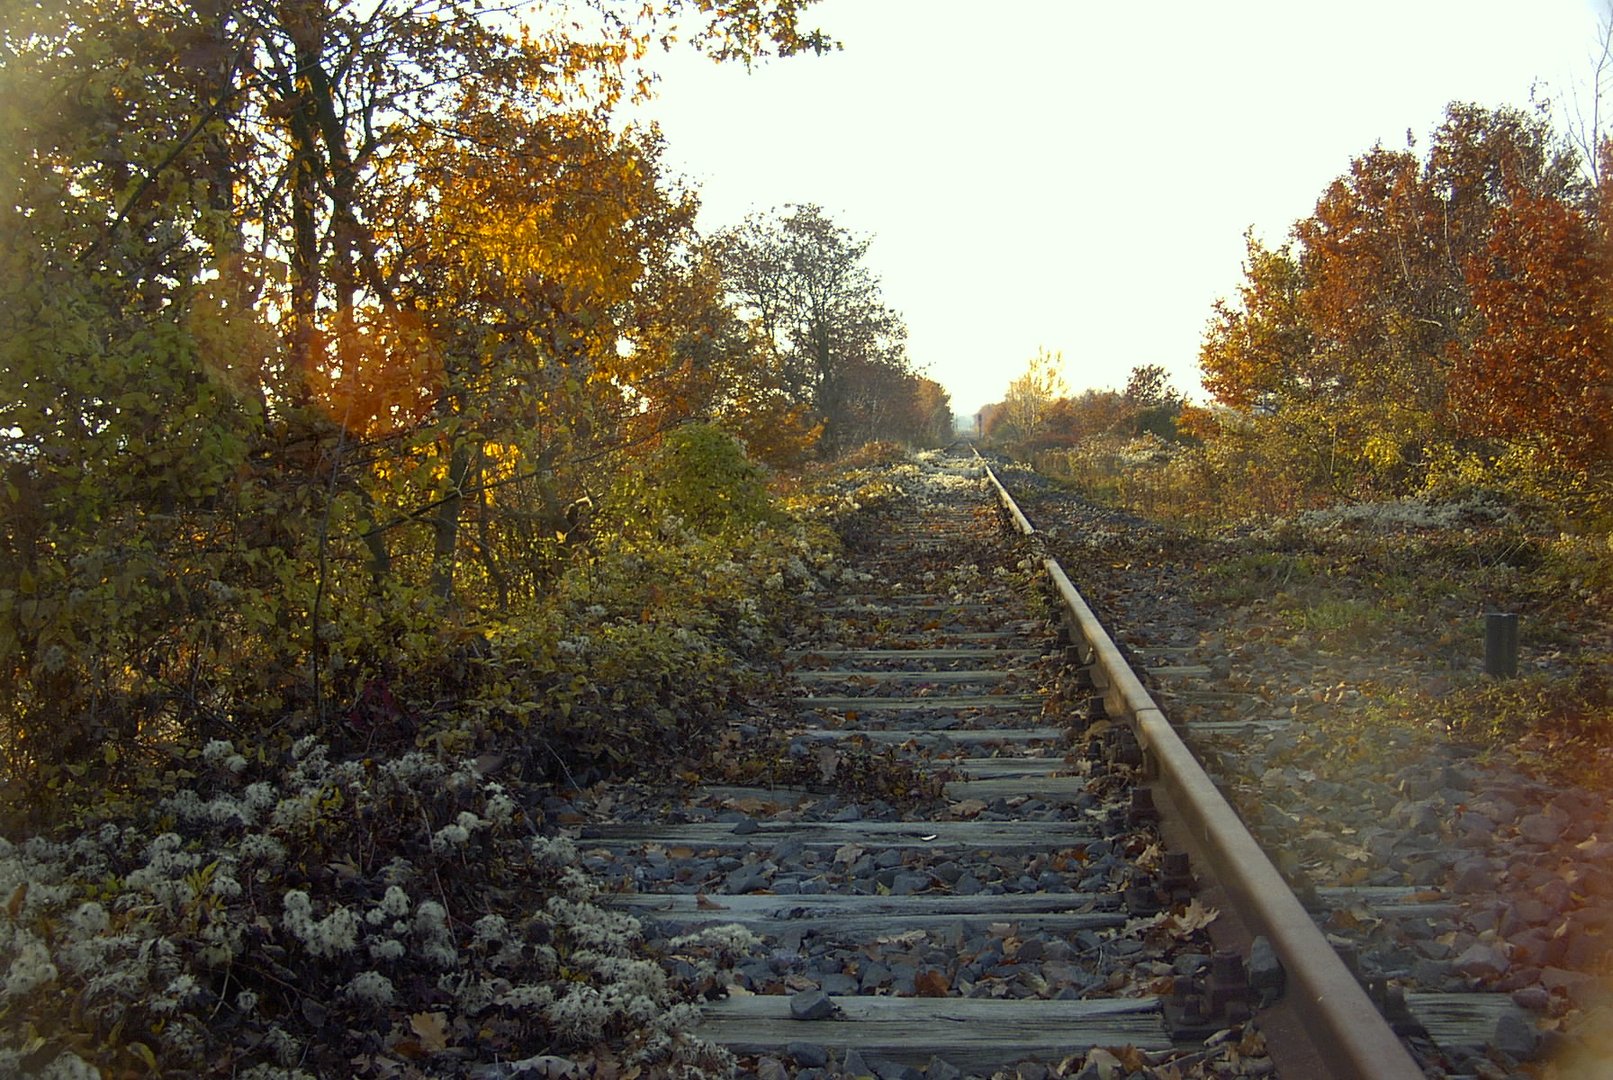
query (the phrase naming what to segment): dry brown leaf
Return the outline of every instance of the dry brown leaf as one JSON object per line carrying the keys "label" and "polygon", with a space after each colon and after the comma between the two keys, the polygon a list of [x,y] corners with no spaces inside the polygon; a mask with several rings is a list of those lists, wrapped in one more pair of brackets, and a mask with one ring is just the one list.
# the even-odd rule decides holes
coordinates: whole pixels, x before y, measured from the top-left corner
{"label": "dry brown leaf", "polygon": [[445,1050],[448,1044],[447,1018],[444,1012],[423,1012],[410,1015],[410,1027],[419,1040],[422,1048],[429,1053],[436,1053]]}
{"label": "dry brown leaf", "polygon": [[1203,905],[1196,896],[1184,909],[1180,915],[1174,916],[1173,920],[1178,931],[1182,934],[1189,934],[1206,927],[1218,918],[1219,910]]}
{"label": "dry brown leaf", "polygon": [[926,969],[918,973],[915,977],[915,989],[918,996],[936,998],[949,996],[950,988],[950,981],[944,972],[938,969]]}
{"label": "dry brown leaf", "polygon": [[1135,1046],[1127,1045],[1122,1047],[1111,1048],[1122,1066],[1130,1073],[1145,1072],[1150,1065],[1147,1054]]}

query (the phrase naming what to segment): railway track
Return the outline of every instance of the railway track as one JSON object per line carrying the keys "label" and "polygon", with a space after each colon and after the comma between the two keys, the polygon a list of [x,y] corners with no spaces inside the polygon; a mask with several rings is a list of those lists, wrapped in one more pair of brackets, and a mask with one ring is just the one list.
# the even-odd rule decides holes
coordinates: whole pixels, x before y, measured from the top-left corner
{"label": "railway track", "polygon": [[[668,963],[706,992],[699,1035],[732,1048],[745,1071],[760,1076],[1248,1076],[1405,1078],[1441,1075],[1441,1044],[1483,1045],[1511,1004],[1503,995],[1405,994],[1386,984],[1363,986],[1340,954],[1238,821],[1056,562],[1039,551],[1033,529],[989,468],[958,454],[926,465],[929,492],[847,546],[846,567],[789,644],[795,717],[787,752],[816,766],[818,782],[806,787],[699,787],[642,811],[578,823],[579,844],[593,869],[622,883],[612,902],[639,918]],[[868,761],[934,778],[921,812],[835,790]],[[1325,890],[1315,903],[1371,908],[1382,918],[1412,917],[1439,898],[1409,890]]]}

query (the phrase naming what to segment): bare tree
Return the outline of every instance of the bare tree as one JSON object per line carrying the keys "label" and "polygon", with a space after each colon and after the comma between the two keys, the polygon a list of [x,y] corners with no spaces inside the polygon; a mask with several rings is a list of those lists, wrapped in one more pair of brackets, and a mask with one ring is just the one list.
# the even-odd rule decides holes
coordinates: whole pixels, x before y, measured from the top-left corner
{"label": "bare tree", "polygon": [[1609,137],[1604,131],[1605,122],[1602,106],[1613,84],[1613,0],[1608,0],[1599,22],[1598,40],[1592,52],[1593,61],[1589,83],[1583,90],[1589,101],[1582,100],[1580,87],[1576,85],[1570,89],[1570,107],[1572,114],[1567,119],[1569,137],[1582,158],[1583,164],[1593,185],[1600,185],[1603,161],[1602,144]]}

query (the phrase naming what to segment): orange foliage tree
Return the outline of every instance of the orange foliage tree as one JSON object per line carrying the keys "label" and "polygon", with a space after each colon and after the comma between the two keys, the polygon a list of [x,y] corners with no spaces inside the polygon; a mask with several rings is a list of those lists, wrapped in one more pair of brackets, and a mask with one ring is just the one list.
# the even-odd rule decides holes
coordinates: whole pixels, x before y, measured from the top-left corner
{"label": "orange foliage tree", "polygon": [[1497,215],[1483,250],[1467,259],[1468,281],[1481,327],[1468,348],[1453,351],[1462,423],[1471,434],[1516,440],[1537,446],[1572,469],[1605,468],[1613,454],[1613,219],[1613,180],[1605,167],[1601,170],[1595,217],[1579,206],[1518,188]]}
{"label": "orange foliage tree", "polygon": [[[1582,196],[1574,159],[1541,115],[1455,103],[1449,106],[1425,156],[1373,147],[1325,190],[1312,214],[1294,225],[1292,243],[1272,250],[1250,236],[1238,301],[1217,303],[1200,351],[1205,385],[1218,401],[1248,414],[1236,430],[1263,444],[1267,462],[1290,481],[1320,493],[1412,490],[1431,479],[1434,467],[1476,436],[1505,440],[1519,429],[1507,424],[1478,425],[1480,417],[1501,418],[1514,410],[1499,401],[1528,380],[1496,377],[1501,355],[1522,356],[1517,340],[1502,346],[1487,309],[1500,313],[1508,286],[1485,287],[1484,278],[1509,278],[1504,250],[1522,243],[1529,228],[1540,225],[1572,247],[1566,229]],[[1557,387],[1565,402],[1583,390],[1591,365],[1564,361],[1555,370],[1570,381]],[[1594,285],[1571,297],[1562,267],[1549,286],[1568,307],[1589,303]],[[1581,327],[1594,317],[1584,309]]]}

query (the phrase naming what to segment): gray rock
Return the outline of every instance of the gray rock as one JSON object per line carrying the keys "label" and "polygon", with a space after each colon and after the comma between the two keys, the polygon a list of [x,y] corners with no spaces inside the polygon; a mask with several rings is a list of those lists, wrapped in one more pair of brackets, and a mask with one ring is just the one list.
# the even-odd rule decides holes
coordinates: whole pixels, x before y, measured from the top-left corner
{"label": "gray rock", "polygon": [[758,1059],[756,1066],[756,1072],[757,1080],[788,1080],[789,1075],[781,1061],[771,1056],[763,1056]]}
{"label": "gray rock", "polygon": [[737,822],[732,831],[734,835],[750,835],[759,832],[761,827],[758,822],[751,818],[746,817]]}
{"label": "gray rock", "polygon": [[1285,985],[1286,975],[1274,948],[1265,936],[1256,936],[1251,943],[1248,974],[1251,987],[1260,992],[1263,1000],[1268,1003],[1281,995]]}
{"label": "gray rock", "polygon": [[1424,959],[1412,964],[1411,975],[1416,982],[1430,989],[1442,989],[1453,976],[1453,966],[1446,961]]}
{"label": "gray rock", "polygon": [[821,989],[826,993],[834,995],[851,995],[856,993],[858,989],[858,981],[853,977],[840,973],[823,974],[819,979]]}
{"label": "gray rock", "polygon": [[774,974],[772,966],[768,961],[749,961],[736,966],[735,970],[746,978],[749,984],[753,988],[764,985],[771,981]]}
{"label": "gray rock", "polygon": [[1575,970],[1586,971],[1595,970],[1602,962],[1606,953],[1604,941],[1601,935],[1571,931],[1565,935],[1566,943],[1563,953],[1562,961],[1565,967]]}
{"label": "gray rock", "polygon": [[889,984],[892,978],[891,970],[884,965],[877,963],[868,963],[861,971],[860,988],[865,991],[882,987]]}
{"label": "gray rock", "polygon": [[1512,993],[1511,1000],[1520,1007],[1531,1012],[1544,1012],[1550,1005],[1551,995],[1546,989],[1537,985],[1520,988]]}
{"label": "gray rock", "polygon": [[1555,877],[1541,884],[1536,893],[1536,898],[1544,905],[1554,913],[1560,913],[1568,908],[1571,898],[1571,890],[1567,882]]}
{"label": "gray rock", "polygon": [[798,1067],[805,1069],[826,1067],[829,1060],[828,1050],[820,1044],[804,1042],[791,1042],[786,1045],[785,1052]]}
{"label": "gray rock", "polygon": [[902,896],[911,895],[924,891],[930,884],[930,879],[928,875],[920,873],[900,872],[895,875],[889,886],[893,895]]}
{"label": "gray rock", "polygon": [[1430,886],[1440,884],[1445,874],[1445,867],[1439,860],[1428,858],[1417,858],[1408,861],[1405,866],[1405,876],[1408,884],[1419,886]]}
{"label": "gray rock", "polygon": [[1210,965],[1210,958],[1204,954],[1192,953],[1183,953],[1176,957],[1171,966],[1172,973],[1179,976],[1193,976]]}
{"label": "gray rock", "polygon": [[1540,982],[1548,991],[1561,990],[1573,997],[1577,997],[1595,988],[1599,981],[1595,975],[1549,966],[1542,970]]}
{"label": "gray rock", "polygon": [[1508,969],[1508,960],[1499,948],[1483,942],[1476,942],[1465,950],[1455,960],[1453,966],[1465,975],[1478,978],[1498,976]]}
{"label": "gray rock", "polygon": [[874,1076],[874,1071],[857,1048],[848,1048],[845,1052],[841,1066],[841,1070],[846,1076],[861,1078]]}
{"label": "gray rock", "polygon": [[1507,1011],[1502,1014],[1497,1022],[1494,1041],[1496,1047],[1518,1061],[1527,1061],[1535,1055],[1539,1044],[1539,1034],[1533,1023],[1519,1012]]}
{"label": "gray rock", "polygon": [[925,1070],[926,1080],[960,1080],[964,1075],[961,1070],[938,1056],[932,1056]]}
{"label": "gray rock", "polygon": [[924,1080],[923,1074],[919,1069],[902,1063],[876,1059],[871,1063],[876,1077],[880,1080]]}
{"label": "gray rock", "polygon": [[725,889],[728,894],[738,895],[766,887],[767,881],[766,869],[762,863],[738,867],[726,876]]}
{"label": "gray rock", "polygon": [[791,1017],[796,1020],[811,1021],[827,1019],[833,1015],[835,1007],[828,993],[822,989],[801,991],[792,996],[790,1003]]}
{"label": "gray rock", "polygon": [[1068,961],[1076,955],[1076,950],[1066,941],[1061,938],[1055,938],[1042,945],[1042,955],[1045,960],[1052,961]]}
{"label": "gray rock", "polygon": [[854,804],[840,809],[830,817],[829,821],[842,823],[860,821],[863,816],[861,810]]}
{"label": "gray rock", "polygon": [[773,848],[770,854],[772,859],[781,863],[798,858],[805,851],[805,843],[799,836],[791,836],[782,841]]}
{"label": "gray rock", "polygon": [[1429,803],[1424,802],[1417,805],[1411,810],[1407,827],[1420,833],[1437,834],[1444,816],[1436,807]]}
{"label": "gray rock", "polygon": [[1471,840],[1486,840],[1494,834],[1497,825],[1492,819],[1481,813],[1470,811],[1460,815],[1458,826],[1465,836]]}
{"label": "gray rock", "polygon": [[1443,960],[1448,959],[1453,951],[1449,943],[1435,938],[1426,938],[1416,941],[1414,947],[1424,956],[1433,960]]}
{"label": "gray rock", "polygon": [[1546,814],[1531,814],[1525,816],[1519,823],[1518,827],[1520,836],[1533,843],[1548,846],[1556,844],[1562,837],[1565,825],[1563,821]]}
{"label": "gray rock", "polygon": [[1459,861],[1453,869],[1452,890],[1458,893],[1467,894],[1490,891],[1494,889],[1497,883],[1497,872],[1488,859],[1480,858],[1472,858]]}

